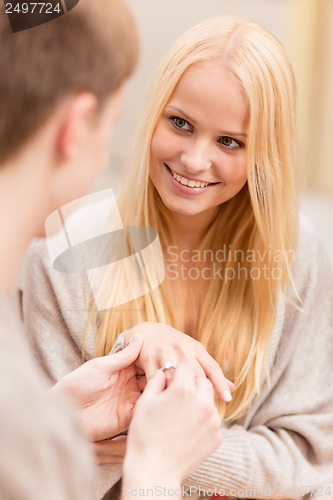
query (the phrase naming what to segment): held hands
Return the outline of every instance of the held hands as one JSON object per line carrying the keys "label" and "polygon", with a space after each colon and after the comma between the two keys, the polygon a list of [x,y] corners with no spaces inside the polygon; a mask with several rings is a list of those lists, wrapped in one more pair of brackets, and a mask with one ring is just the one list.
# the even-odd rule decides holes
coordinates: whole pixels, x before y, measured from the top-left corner
{"label": "held hands", "polygon": [[136,406],[128,435],[127,452],[124,464],[124,486],[148,488],[160,483],[164,485],[167,481],[169,486],[178,486],[184,478],[197,468],[209,454],[213,452],[222,442],[222,436],[219,429],[220,425],[220,418],[214,403],[214,390],[210,381],[206,377],[196,378],[193,370],[184,363],[180,363],[174,372],[174,376],[166,389],[166,379],[164,371],[158,370],[148,383]]}
{"label": "held hands", "polygon": [[[182,429],[185,425],[186,431],[196,429],[193,433],[198,437],[207,429],[208,413],[216,417],[211,419],[215,426],[219,419],[213,400],[213,387],[206,376],[211,380],[217,392],[222,399],[227,400],[234,385],[225,378],[219,366],[199,342],[171,327],[158,323],[141,323],[124,334],[126,348],[119,353],[91,360],[86,363],[60,380],[53,389],[67,392],[80,408],[79,413],[83,428],[90,440],[94,442],[98,463],[122,463],[126,452],[127,436],[121,436],[111,440],[109,438],[127,430],[130,424],[136,403],[140,410],[135,410],[134,429],[141,426],[141,432],[131,431],[134,450],[138,447],[138,432],[142,436],[148,427],[151,437],[144,440],[151,452],[156,454],[156,446],[150,447],[149,443],[162,438],[160,450],[169,443],[165,433],[159,430],[161,426]],[[181,364],[177,369],[164,372],[158,370],[167,361],[171,361],[176,365]],[[201,462],[212,450],[207,451],[201,441],[199,457]],[[190,464],[198,458],[198,453],[189,452],[189,456],[184,460],[185,464]],[[206,411],[205,424],[198,428],[198,421]],[[151,381],[138,402],[146,383],[146,378]],[[182,440],[184,453],[191,449]],[[216,448],[216,432],[211,434]],[[137,377],[138,372],[145,373],[146,377]],[[154,404],[156,395],[161,406]],[[181,434],[173,439],[178,443]],[[207,445],[213,445],[208,438]],[[187,407],[192,410],[186,414]],[[184,400],[188,404],[183,407]],[[167,390],[162,392],[167,384]]]}
{"label": "held hands", "polygon": [[[134,363],[140,352],[143,340],[139,337],[135,337],[123,351],[113,355],[92,359],[67,375],[56,384],[52,390],[66,392],[76,403],[79,407],[80,419],[84,430],[91,441],[98,441],[96,448],[97,453],[102,457],[107,453],[104,447],[108,450],[112,450],[112,455],[123,455],[125,446],[126,438],[120,438],[110,441],[102,441],[128,429],[136,402],[140,396],[146,382],[144,377],[137,378]],[[120,463],[122,459],[114,462]]]}
{"label": "held hands", "polygon": [[[228,402],[232,400],[231,391],[234,386],[232,382],[225,378],[219,364],[208,353],[201,343],[187,335],[167,325],[161,323],[145,322],[135,326],[124,334],[125,345],[127,345],[136,334],[140,335],[144,340],[142,348],[136,364],[145,374],[148,382],[154,376],[157,370],[163,366],[166,361],[170,361],[177,366],[182,361],[190,366],[197,377],[207,377],[212,383],[217,393],[222,400]],[[167,375],[167,380],[170,380],[169,375]]]}

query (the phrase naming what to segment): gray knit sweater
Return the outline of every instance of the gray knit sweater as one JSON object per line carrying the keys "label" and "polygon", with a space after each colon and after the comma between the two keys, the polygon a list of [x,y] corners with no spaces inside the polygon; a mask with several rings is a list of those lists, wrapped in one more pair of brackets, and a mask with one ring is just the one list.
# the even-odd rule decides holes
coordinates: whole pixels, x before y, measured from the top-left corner
{"label": "gray knit sweater", "polygon": [[[331,268],[310,222],[301,216],[300,235],[294,268],[294,277],[297,289],[302,301],[301,307],[297,308],[281,296],[279,300],[275,325],[271,335],[267,358],[270,371],[270,386],[266,385],[259,397],[254,400],[246,415],[230,426],[223,424],[224,443],[184,482],[186,496],[190,486],[204,494],[213,492],[240,498],[281,498],[288,494],[293,498],[316,498],[326,500],[333,497],[333,283]],[[24,297],[24,315],[29,340],[38,361],[51,380],[55,381],[80,365],[83,336],[90,307],[86,275],[61,274],[53,269],[45,242],[37,239],[30,250],[27,267]],[[107,465],[100,466],[99,496],[103,496],[121,477],[121,466]],[[86,359],[92,357],[98,313],[88,333],[85,352]],[[76,220],[72,230],[80,232],[85,226],[84,216],[81,222]],[[310,497],[309,488],[314,491]]]}

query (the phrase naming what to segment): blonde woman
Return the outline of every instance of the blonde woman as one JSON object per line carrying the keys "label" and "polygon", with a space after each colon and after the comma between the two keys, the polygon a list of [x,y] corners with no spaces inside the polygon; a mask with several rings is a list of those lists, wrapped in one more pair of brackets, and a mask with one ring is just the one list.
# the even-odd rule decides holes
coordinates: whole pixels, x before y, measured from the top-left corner
{"label": "blonde woman", "polygon": [[[127,344],[136,332],[143,336],[144,342],[137,365],[149,378],[167,362],[176,365],[183,361],[191,365],[197,376],[205,375],[211,379],[221,397],[218,402],[224,435],[223,443],[184,483],[193,490],[242,498],[306,498],[332,495],[333,443],[325,437],[333,433],[333,390],[327,382],[332,376],[333,334],[331,305],[333,288],[331,271],[311,225],[297,214],[297,190],[296,97],[294,76],[284,50],[276,38],[257,23],[231,18],[215,18],[195,26],[179,39],[163,61],[152,84],[132,165],[131,174],[118,203],[124,226],[148,226],[157,230],[163,252],[166,276],[162,284],[135,301],[97,313],[91,309],[84,356],[103,355],[110,351],[120,333],[125,331],[117,343]],[[54,380],[80,362],[87,316],[76,314],[89,295],[84,278],[73,285],[72,278],[55,273],[51,268],[45,247],[39,243],[31,253],[25,303],[27,326],[32,343],[44,368]],[[104,294],[114,295],[134,285],[136,276],[118,281],[107,275],[101,287]],[[232,399],[229,385],[219,377],[215,362],[235,385]],[[120,461],[110,449],[106,462]],[[113,467],[114,478],[122,472]]]}

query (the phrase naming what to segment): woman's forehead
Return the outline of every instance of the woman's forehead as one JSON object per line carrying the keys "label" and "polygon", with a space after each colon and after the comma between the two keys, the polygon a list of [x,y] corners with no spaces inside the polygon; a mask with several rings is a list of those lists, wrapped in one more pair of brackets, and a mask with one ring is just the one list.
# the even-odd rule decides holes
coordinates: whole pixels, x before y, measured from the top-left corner
{"label": "woman's forehead", "polygon": [[177,86],[166,108],[173,108],[182,112],[184,118],[189,119],[194,126],[197,122],[214,124],[214,128],[223,130],[226,126],[240,133],[246,133],[248,124],[248,107],[247,100],[241,88],[231,73],[219,60],[206,63],[199,63],[191,66],[184,74]]}

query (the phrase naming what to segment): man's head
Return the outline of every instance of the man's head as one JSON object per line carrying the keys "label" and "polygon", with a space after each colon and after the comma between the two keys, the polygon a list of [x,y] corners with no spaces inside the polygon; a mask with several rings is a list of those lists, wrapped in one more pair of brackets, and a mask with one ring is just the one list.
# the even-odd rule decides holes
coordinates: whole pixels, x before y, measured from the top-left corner
{"label": "man's head", "polygon": [[[50,161],[71,162],[74,158],[76,162],[102,162],[106,156],[109,131],[119,111],[123,85],[135,68],[138,55],[138,40],[134,20],[122,0],[80,0],[79,4],[64,16],[32,29],[13,33],[4,10],[0,13],[0,170],[6,164],[12,164],[20,160],[27,149],[41,138],[41,151],[48,147],[47,155]],[[97,171],[86,173],[87,189]],[[79,188],[77,193],[68,194],[67,199],[81,194]],[[45,160],[46,152],[40,156]],[[84,164],[81,172],[84,178]]]}

